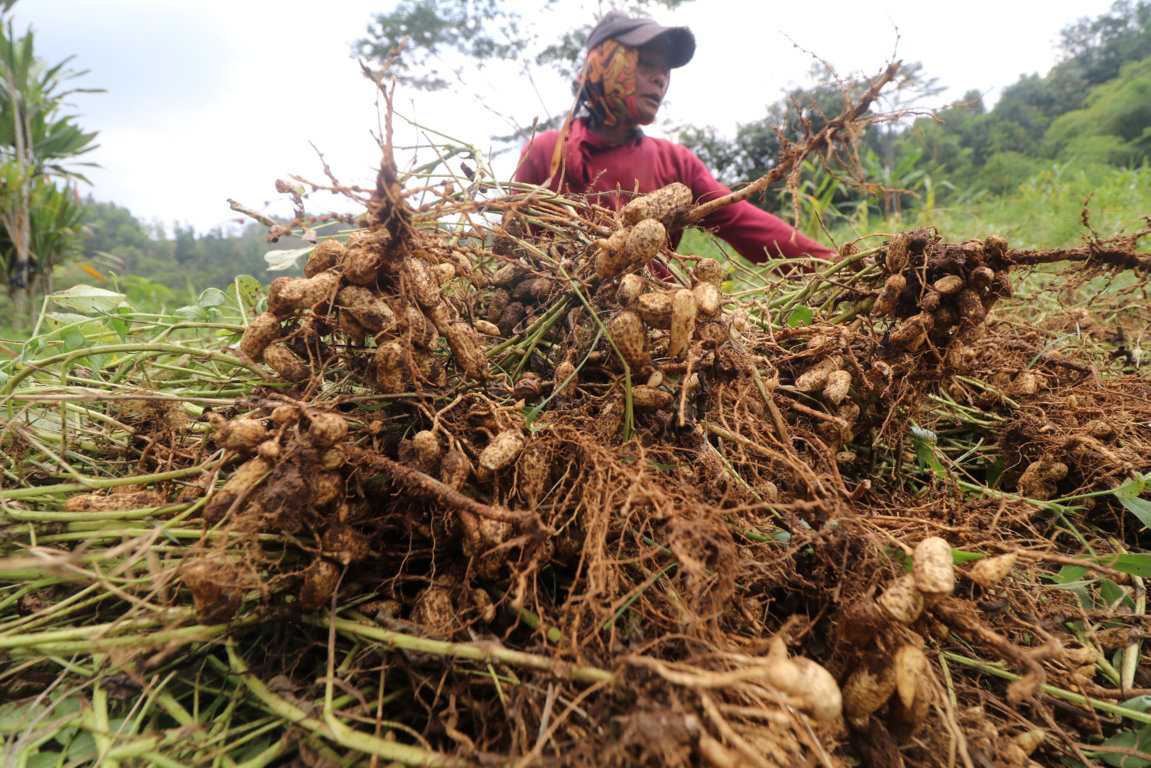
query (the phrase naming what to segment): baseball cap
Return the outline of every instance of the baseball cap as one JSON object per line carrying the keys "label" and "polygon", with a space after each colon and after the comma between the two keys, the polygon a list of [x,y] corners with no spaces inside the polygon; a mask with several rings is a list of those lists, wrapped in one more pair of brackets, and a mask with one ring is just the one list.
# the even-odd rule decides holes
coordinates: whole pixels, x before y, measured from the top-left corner
{"label": "baseball cap", "polygon": [[686,27],[666,27],[647,17],[631,17],[619,11],[611,11],[603,17],[590,33],[587,44],[588,49],[593,48],[607,39],[614,39],[628,47],[641,47],[661,36],[666,36],[668,44],[668,63],[671,68],[681,67],[689,62],[694,54],[696,44],[693,33]]}

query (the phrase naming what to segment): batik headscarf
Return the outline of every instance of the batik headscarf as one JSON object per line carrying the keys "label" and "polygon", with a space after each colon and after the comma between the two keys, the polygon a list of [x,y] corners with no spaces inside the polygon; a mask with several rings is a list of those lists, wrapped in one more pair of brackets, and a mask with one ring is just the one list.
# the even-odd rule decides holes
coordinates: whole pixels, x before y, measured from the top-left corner
{"label": "batik headscarf", "polygon": [[613,127],[622,122],[638,123],[639,117],[637,106],[637,72],[639,51],[609,38],[588,52],[580,77],[581,88],[579,99],[591,116],[593,126]]}
{"label": "batik headscarf", "polygon": [[563,124],[551,163],[550,178],[555,178],[561,171],[572,181],[586,183],[586,159],[583,147],[569,145],[568,140],[575,115],[581,106],[588,112],[593,127],[613,127],[623,122],[638,124],[639,118],[637,103],[638,87],[637,74],[639,51],[610,38],[588,51],[579,79],[576,102]]}

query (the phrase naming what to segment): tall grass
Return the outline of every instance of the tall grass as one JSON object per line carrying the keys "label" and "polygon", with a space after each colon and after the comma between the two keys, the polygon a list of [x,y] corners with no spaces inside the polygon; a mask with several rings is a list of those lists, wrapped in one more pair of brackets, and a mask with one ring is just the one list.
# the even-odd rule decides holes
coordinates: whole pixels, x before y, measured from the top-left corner
{"label": "tall grass", "polygon": [[[1087,208],[1092,229],[1104,236],[1140,226],[1143,216],[1151,216],[1151,166],[1128,169],[1096,164],[1053,163],[1023,181],[1013,191],[1001,195],[979,194],[960,196],[960,201],[941,205],[921,205],[887,218],[852,219],[832,226],[831,235],[837,246],[862,236],[929,226],[936,227],[946,239],[959,240],[997,234],[1005,236],[1015,248],[1060,248],[1078,243],[1086,233],[1082,223],[1082,211]],[[732,257],[734,250],[699,229],[686,232],[679,248],[680,252],[719,258]],[[826,232],[806,231],[808,235],[827,241]],[[810,221],[810,211],[804,211],[803,218]]]}

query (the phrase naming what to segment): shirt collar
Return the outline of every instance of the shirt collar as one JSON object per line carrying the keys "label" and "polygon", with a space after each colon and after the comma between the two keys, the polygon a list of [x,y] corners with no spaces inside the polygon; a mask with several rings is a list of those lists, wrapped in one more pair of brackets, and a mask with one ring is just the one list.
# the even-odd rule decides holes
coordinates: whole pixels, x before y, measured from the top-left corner
{"label": "shirt collar", "polygon": [[634,128],[632,133],[627,142],[622,145],[609,144],[605,139],[591,130],[585,117],[574,120],[571,130],[571,138],[578,142],[586,145],[592,150],[603,150],[639,144],[645,136],[642,130],[638,127]]}

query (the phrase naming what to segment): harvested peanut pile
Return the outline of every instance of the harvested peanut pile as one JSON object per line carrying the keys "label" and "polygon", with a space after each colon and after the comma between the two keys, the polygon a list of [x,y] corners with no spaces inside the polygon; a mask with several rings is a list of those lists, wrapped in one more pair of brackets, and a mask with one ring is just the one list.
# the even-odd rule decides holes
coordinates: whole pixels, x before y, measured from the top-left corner
{"label": "harvested peanut pile", "polygon": [[[434,201],[411,206],[388,149],[360,227],[316,244],[299,277],[277,277],[243,329],[210,328],[199,343],[138,344],[79,369],[67,355],[13,363],[3,381],[5,473],[0,642],[8,743],[33,755],[63,726],[92,736],[81,759],[115,764],[326,765],[350,764],[741,765],[1081,765],[1145,752],[1151,665],[1142,664],[1151,501],[1143,497],[1151,466],[1151,382],[1104,341],[1051,355],[1054,330],[997,319],[1021,267],[1058,261],[1046,253],[1017,253],[1000,237],[950,244],[930,230],[844,247],[841,260],[759,272],[673,252],[670,239],[693,215],[691,192],[675,184],[612,211],[529,187],[439,186]],[[1114,241],[1108,260],[1066,252],[1066,272],[1130,269],[1142,276],[1137,236]]]}

